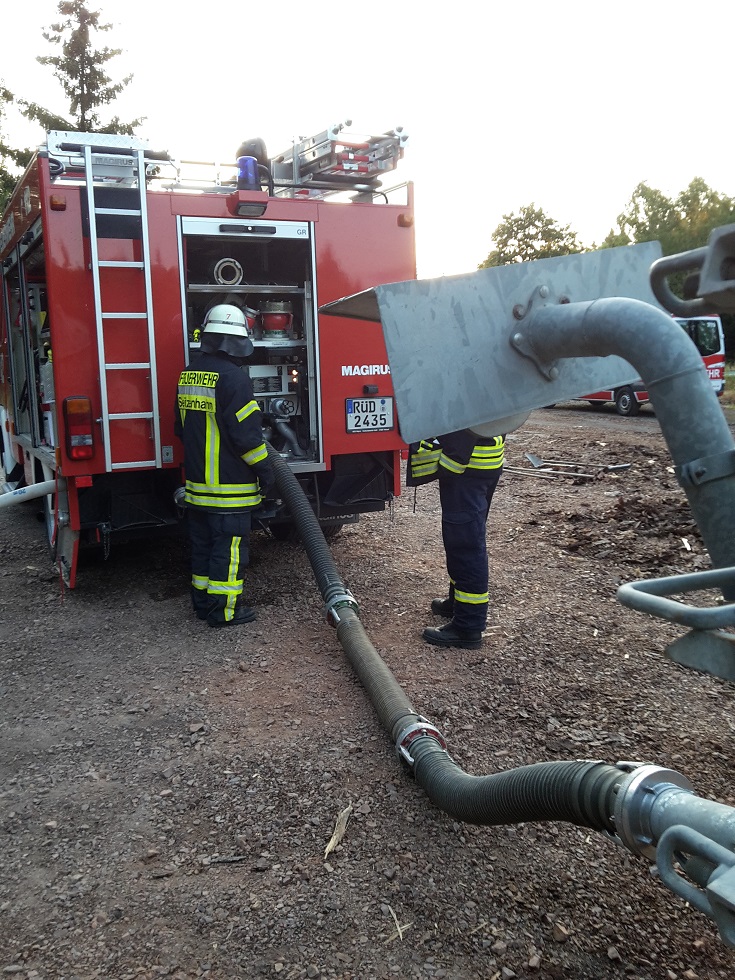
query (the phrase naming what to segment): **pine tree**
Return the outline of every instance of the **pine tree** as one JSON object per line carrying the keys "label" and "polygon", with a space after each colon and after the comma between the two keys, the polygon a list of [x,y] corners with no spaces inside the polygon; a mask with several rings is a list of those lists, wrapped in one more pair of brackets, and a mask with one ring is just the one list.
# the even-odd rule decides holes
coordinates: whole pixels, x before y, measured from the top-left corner
{"label": "pine tree", "polygon": [[26,117],[40,123],[46,129],[74,129],[87,132],[117,133],[130,135],[144,119],[138,118],[124,124],[117,116],[104,125],[97,111],[103,106],[110,104],[130,82],[133,76],[129,75],[116,83],[106,74],[105,67],[110,60],[118,56],[122,49],[105,47],[97,49],[93,47],[93,34],[109,31],[113,25],[100,23],[100,11],[90,11],[82,0],[60,0],[57,11],[65,20],[51,25],[43,34],[45,40],[61,49],[59,54],[41,56],[36,59],[40,64],[51,66],[68,100],[73,119],[69,121],[35,103],[19,100],[21,110]]}

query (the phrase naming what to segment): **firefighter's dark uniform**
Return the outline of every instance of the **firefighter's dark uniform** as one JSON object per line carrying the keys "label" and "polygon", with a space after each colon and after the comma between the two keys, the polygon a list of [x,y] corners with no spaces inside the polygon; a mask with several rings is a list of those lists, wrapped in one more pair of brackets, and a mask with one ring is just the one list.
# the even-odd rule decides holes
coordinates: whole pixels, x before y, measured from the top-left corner
{"label": "firefighter's dark uniform", "polygon": [[501,475],[504,458],[504,436],[481,437],[469,430],[461,430],[412,446],[409,458],[409,483],[426,482],[435,474],[438,478],[442,517],[442,535],[450,584],[448,601],[440,604],[445,608],[453,628],[461,634],[468,634],[478,640],[487,623],[488,594],[488,559],[486,541],[486,524],[493,495]]}
{"label": "firefighter's dark uniform", "polygon": [[192,599],[196,615],[216,626],[244,620],[244,610],[252,619],[254,615],[242,602],[244,571],[248,563],[252,510],[261,503],[262,495],[274,482],[272,466],[268,458],[261,427],[261,414],[253,395],[253,386],[248,374],[224,353],[201,353],[194,356],[189,366],[181,373],[178,386],[176,432],[183,439],[185,454],[185,501],[187,505],[192,557]]}

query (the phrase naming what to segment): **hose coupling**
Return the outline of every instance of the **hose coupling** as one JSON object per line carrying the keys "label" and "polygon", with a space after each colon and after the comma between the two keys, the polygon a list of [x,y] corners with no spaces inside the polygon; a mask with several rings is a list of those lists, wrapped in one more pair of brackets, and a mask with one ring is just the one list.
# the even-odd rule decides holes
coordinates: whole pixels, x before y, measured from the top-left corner
{"label": "hose coupling", "polygon": [[421,737],[429,737],[434,739],[439,745],[443,751],[447,752],[447,744],[446,740],[439,730],[428,722],[423,716],[418,716],[417,721],[411,724],[401,731],[396,740],[397,755],[410,765],[414,766],[414,759],[409,750],[414,740]]}
{"label": "hose coupling", "polygon": [[331,596],[325,607],[325,619],[335,628],[343,621],[339,611],[349,608],[359,617],[359,608],[358,604],[349,590],[345,589],[332,596]]}
{"label": "hose coupling", "polygon": [[615,800],[614,820],[616,833],[623,844],[634,853],[645,857],[652,861],[656,860],[657,835],[653,828],[654,811],[659,812],[669,798],[683,794],[693,795],[693,787],[689,780],[677,771],[650,764],[634,762],[617,762],[617,768],[629,774],[628,779],[620,784]]}

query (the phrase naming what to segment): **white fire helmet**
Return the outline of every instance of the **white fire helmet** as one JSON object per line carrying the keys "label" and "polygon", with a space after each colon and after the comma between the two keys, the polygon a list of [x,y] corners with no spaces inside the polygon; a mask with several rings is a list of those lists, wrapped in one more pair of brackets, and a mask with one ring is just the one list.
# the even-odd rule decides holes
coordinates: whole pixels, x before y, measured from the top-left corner
{"label": "white fire helmet", "polygon": [[254,347],[248,335],[248,325],[245,315],[241,309],[231,304],[219,304],[212,307],[206,314],[202,335],[202,350],[211,353],[218,351],[237,357],[248,357],[253,353]]}

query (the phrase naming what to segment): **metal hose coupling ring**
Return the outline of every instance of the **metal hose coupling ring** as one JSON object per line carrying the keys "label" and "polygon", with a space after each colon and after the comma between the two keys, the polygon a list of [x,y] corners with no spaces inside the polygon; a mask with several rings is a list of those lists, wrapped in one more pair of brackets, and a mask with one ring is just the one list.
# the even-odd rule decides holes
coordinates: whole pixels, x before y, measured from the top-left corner
{"label": "metal hose coupling ring", "polygon": [[652,861],[656,860],[656,843],[652,823],[654,808],[659,810],[666,798],[683,793],[696,800],[691,782],[681,773],[661,766],[630,761],[619,761],[615,767],[629,774],[628,779],[620,785],[616,794],[614,808],[614,820],[616,833],[624,845],[634,853],[641,855]]}
{"label": "metal hose coupling ring", "polygon": [[213,276],[217,284],[234,286],[242,283],[244,273],[242,265],[235,258],[229,257],[222,257],[215,265],[213,271]]}
{"label": "metal hose coupling ring", "polygon": [[340,610],[350,608],[359,618],[359,608],[358,604],[349,590],[344,589],[331,597],[325,606],[325,618],[335,629],[343,619],[340,615]]}
{"label": "metal hose coupling ring", "polygon": [[439,730],[428,722],[423,716],[418,716],[418,720],[401,731],[396,740],[396,749],[398,756],[413,767],[414,759],[408,750],[414,739],[425,736],[433,738],[440,746],[443,751],[447,751],[447,744],[446,740]]}

